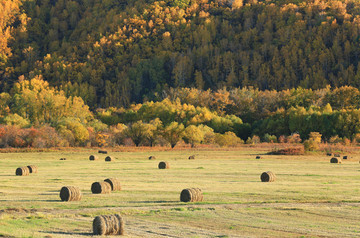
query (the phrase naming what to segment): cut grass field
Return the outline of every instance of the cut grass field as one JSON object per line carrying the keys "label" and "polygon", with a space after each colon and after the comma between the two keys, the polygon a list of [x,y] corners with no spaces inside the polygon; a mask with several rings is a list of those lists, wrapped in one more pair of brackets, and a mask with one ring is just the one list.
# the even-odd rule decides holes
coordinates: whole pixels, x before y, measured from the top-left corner
{"label": "cut grass field", "polygon": [[[285,156],[265,155],[259,160],[255,159],[256,151],[250,150],[228,151],[173,151],[151,152],[116,152],[107,154],[116,157],[115,161],[104,162],[106,155],[101,155],[91,150],[78,152],[9,153],[0,153],[0,237],[89,237],[92,233],[92,221],[95,215],[121,213],[125,219],[125,229],[128,237],[353,237],[360,236],[360,168],[359,159],[355,156],[341,164],[330,164],[330,157],[323,155]],[[109,194],[92,194],[90,189],[93,182],[100,181],[113,176],[121,181],[122,190]],[[61,202],[59,193],[62,186],[78,186],[84,195],[81,201],[71,202]],[[180,193],[182,189],[196,187],[203,189],[204,202],[188,203],[180,202]],[[27,176],[15,176],[16,168],[31,164],[38,166],[38,173]],[[272,183],[261,183],[260,178],[261,172],[273,171],[278,179]],[[160,170],[157,165],[161,161],[169,161],[170,169]],[[90,154],[96,154],[101,158],[96,161],[89,161]],[[196,160],[187,160],[191,154],[196,154]],[[149,155],[154,155],[157,160],[148,160]]]}

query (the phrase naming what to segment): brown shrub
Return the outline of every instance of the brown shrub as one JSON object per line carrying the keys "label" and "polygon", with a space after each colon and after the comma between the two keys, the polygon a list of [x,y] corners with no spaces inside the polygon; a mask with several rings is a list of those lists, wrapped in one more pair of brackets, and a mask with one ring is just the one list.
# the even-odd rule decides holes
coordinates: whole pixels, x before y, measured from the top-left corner
{"label": "brown shrub", "polygon": [[121,216],[117,214],[113,215],[101,215],[96,217],[93,221],[93,234],[96,235],[124,235],[124,222]]}
{"label": "brown shrub", "polygon": [[194,202],[203,201],[203,195],[201,189],[197,188],[190,188],[186,189],[183,189],[180,195],[180,201],[185,202]]}
{"label": "brown shrub", "polygon": [[110,184],[107,182],[94,182],[91,187],[91,189],[92,193],[97,194],[105,194],[110,193],[112,189]]}
{"label": "brown shrub", "polygon": [[305,153],[304,148],[305,147],[288,147],[290,148],[286,148],[273,151],[272,151],[267,154],[276,155],[303,155]]}
{"label": "brown shrub", "polygon": [[274,182],[276,179],[276,177],[274,173],[270,171],[266,171],[268,172],[263,172],[260,177],[262,182]]}
{"label": "brown shrub", "polygon": [[334,157],[341,157],[340,154],[334,154]]}
{"label": "brown shrub", "polygon": [[170,167],[169,163],[167,162],[161,162],[158,164],[158,168],[161,169],[169,169]]}
{"label": "brown shrub", "polygon": [[78,187],[70,186],[65,186],[61,188],[60,193],[60,197],[62,201],[80,201],[82,196],[82,194],[79,188]]}
{"label": "brown shrub", "polygon": [[103,150],[99,150],[98,153],[105,154],[109,153],[108,152]]}
{"label": "brown shrub", "polygon": [[30,174],[29,168],[27,167],[20,167],[16,169],[16,175],[21,176],[25,176]]}
{"label": "brown shrub", "polygon": [[112,192],[113,191],[119,191],[121,190],[121,186],[120,181],[116,178],[107,178],[109,179],[105,179],[104,182],[106,182],[110,184]]}
{"label": "brown shrub", "polygon": [[29,173],[37,173],[38,171],[38,167],[34,165],[31,165],[27,166],[29,170]]}

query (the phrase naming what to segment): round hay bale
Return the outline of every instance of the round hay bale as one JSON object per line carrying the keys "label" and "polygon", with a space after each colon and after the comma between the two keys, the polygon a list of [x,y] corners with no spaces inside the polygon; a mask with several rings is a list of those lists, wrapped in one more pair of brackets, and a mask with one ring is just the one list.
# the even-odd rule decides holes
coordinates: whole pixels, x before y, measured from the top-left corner
{"label": "round hay bale", "polygon": [[261,159],[262,157],[258,155],[257,157],[256,155],[256,159]]}
{"label": "round hay bale", "polygon": [[195,159],[195,155],[191,155],[191,157],[190,155],[188,159],[190,160],[194,160]]}
{"label": "round hay bale", "polygon": [[268,172],[263,172],[260,177],[262,182],[274,182],[276,179],[276,177],[274,173],[270,171],[266,171]]}
{"label": "round hay bale", "polygon": [[155,160],[157,158],[155,156],[151,156],[147,159],[151,160]]}
{"label": "round hay bale", "polygon": [[38,171],[38,167],[34,165],[31,165],[27,166],[29,170],[29,173],[37,173]]}
{"label": "round hay bale", "polygon": [[60,160],[66,160],[66,158],[60,158]]}
{"label": "round hay bale", "polygon": [[29,168],[27,167],[20,167],[16,169],[16,175],[19,176],[26,176],[30,174]]}
{"label": "round hay bale", "polygon": [[170,167],[168,162],[161,162],[158,164],[158,168],[161,169],[169,169]]}
{"label": "round hay bale", "polygon": [[333,156],[333,154],[331,153],[327,153],[327,156]]}
{"label": "round hay bale", "polygon": [[89,161],[90,160],[94,161],[99,159],[99,157],[95,155],[90,155],[89,157]]}
{"label": "round hay bale", "polygon": [[350,157],[348,156],[343,156],[343,159],[346,160],[349,158],[350,160]]}
{"label": "round hay bale", "polygon": [[94,182],[91,187],[91,189],[92,193],[97,194],[106,194],[110,193],[112,189],[110,184],[107,182]]}
{"label": "round hay bale", "polygon": [[334,157],[341,157],[340,154],[334,154]]}
{"label": "round hay bale", "polygon": [[333,157],[332,159],[331,157],[330,163],[341,163],[342,162],[340,158]]}
{"label": "round hay bale", "polygon": [[110,161],[114,161],[114,158],[111,156],[107,156],[105,159],[105,161],[110,162]]}
{"label": "round hay bale", "polygon": [[60,197],[62,201],[80,201],[82,196],[82,194],[79,188],[78,187],[70,186],[65,186],[61,188],[60,193]]}
{"label": "round hay bale", "polygon": [[113,215],[101,215],[94,218],[93,223],[93,234],[96,235],[123,235],[125,234],[124,229],[124,222],[121,216],[117,214]]}
{"label": "round hay bale", "polygon": [[107,178],[109,179],[105,179],[104,182],[106,182],[110,184],[112,192],[113,191],[119,191],[121,190],[121,186],[120,181],[116,178]]}
{"label": "round hay bale", "polygon": [[203,195],[201,189],[197,188],[187,188],[182,190],[180,196],[180,201],[185,202],[194,202],[203,201]]}
{"label": "round hay bale", "polygon": [[105,154],[109,153],[108,152],[103,150],[99,150],[98,153]]}

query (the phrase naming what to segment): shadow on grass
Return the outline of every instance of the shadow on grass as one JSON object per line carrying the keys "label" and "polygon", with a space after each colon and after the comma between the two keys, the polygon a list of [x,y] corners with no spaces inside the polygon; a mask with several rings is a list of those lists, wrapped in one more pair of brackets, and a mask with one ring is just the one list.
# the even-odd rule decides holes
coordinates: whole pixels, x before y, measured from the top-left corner
{"label": "shadow on grass", "polygon": [[95,235],[91,232],[86,233],[84,232],[74,232],[58,231],[39,231],[42,233],[52,234],[55,235],[55,234],[60,235],[70,235],[85,236],[91,236]]}

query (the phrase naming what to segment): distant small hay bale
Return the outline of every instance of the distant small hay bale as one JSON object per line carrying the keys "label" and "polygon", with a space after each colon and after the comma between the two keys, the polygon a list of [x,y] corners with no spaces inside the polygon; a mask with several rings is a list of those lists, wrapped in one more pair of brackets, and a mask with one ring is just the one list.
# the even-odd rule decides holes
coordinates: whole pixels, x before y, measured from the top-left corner
{"label": "distant small hay bale", "polygon": [[257,157],[256,155],[256,159],[262,159],[262,157],[258,155]]}
{"label": "distant small hay bale", "polygon": [[110,193],[112,189],[110,184],[107,182],[94,182],[91,187],[91,189],[92,193],[97,194],[106,194]]}
{"label": "distant small hay bale", "polygon": [[110,161],[114,161],[114,157],[110,156],[107,156],[105,159],[105,161],[110,162]]}
{"label": "distant small hay bale", "polygon": [[66,160],[66,158],[60,158],[60,160]]}
{"label": "distant small hay bale", "polygon": [[169,169],[170,167],[169,163],[167,162],[161,162],[158,164],[158,168],[161,169]]}
{"label": "distant small hay bale", "polygon": [[333,154],[331,153],[327,153],[327,156],[333,156]]}
{"label": "distant small hay bale", "polygon": [[26,176],[30,174],[29,168],[27,167],[20,167],[16,169],[16,175],[19,176]]}
{"label": "distant small hay bale", "polygon": [[82,197],[82,194],[79,188],[78,187],[70,186],[65,186],[61,188],[60,193],[60,197],[62,201],[80,201]]}
{"label": "distant small hay bale", "polygon": [[343,159],[346,160],[352,158],[349,156],[343,156]]}
{"label": "distant small hay bale", "polygon": [[266,171],[268,172],[263,172],[260,177],[262,182],[274,182],[276,179],[276,177],[274,173],[270,171]]}
{"label": "distant small hay bale", "polygon": [[89,160],[94,161],[99,159],[99,157],[95,155],[90,155],[89,158]]}
{"label": "distant small hay bale", "polygon": [[157,158],[155,156],[151,156],[147,159],[151,160],[155,160]]}
{"label": "distant small hay bale", "polygon": [[38,171],[38,167],[35,165],[31,165],[27,166],[29,170],[29,173],[37,173]]}
{"label": "distant small hay bale", "polygon": [[94,218],[93,223],[93,234],[96,235],[123,235],[125,234],[124,227],[124,221],[123,219],[120,215],[117,214],[113,215],[101,215]]}
{"label": "distant small hay bale", "polygon": [[105,179],[104,182],[106,182],[110,184],[112,192],[113,191],[119,191],[121,190],[121,186],[120,181],[116,178],[107,178],[109,179]]}
{"label": "distant small hay bale", "polygon": [[203,201],[203,196],[202,192],[200,188],[187,188],[182,190],[180,196],[180,201],[185,202],[194,202]]}
{"label": "distant small hay bale", "polygon": [[195,155],[191,155],[191,157],[190,155],[188,159],[190,160],[194,160],[195,159]]}
{"label": "distant small hay bale", "polygon": [[341,157],[340,154],[334,154],[334,157]]}
{"label": "distant small hay bale", "polygon": [[98,153],[105,154],[109,153],[108,152],[103,150],[99,150]]}
{"label": "distant small hay bale", "polygon": [[330,163],[337,163],[341,164],[341,162],[342,162],[340,158],[333,157],[332,159],[331,157]]}

